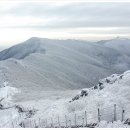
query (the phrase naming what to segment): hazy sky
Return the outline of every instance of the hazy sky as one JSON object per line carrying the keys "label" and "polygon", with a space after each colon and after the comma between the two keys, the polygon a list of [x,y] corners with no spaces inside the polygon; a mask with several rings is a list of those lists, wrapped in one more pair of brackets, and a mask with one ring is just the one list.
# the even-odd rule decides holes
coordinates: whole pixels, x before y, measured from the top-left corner
{"label": "hazy sky", "polygon": [[36,1],[38,2],[26,1],[21,2],[13,1],[9,1],[11,2],[5,0],[4,2],[0,1],[0,45],[9,45],[21,42],[31,37],[40,37],[53,38],[64,39],[68,38],[81,39],[93,40],[108,39],[119,36],[122,37],[126,37],[130,38],[130,3],[118,2],[120,3],[106,2],[95,2],[97,3],[91,2],[76,2],[69,0],[59,2],[59,1],[52,2],[48,2],[42,1],[44,2]]}

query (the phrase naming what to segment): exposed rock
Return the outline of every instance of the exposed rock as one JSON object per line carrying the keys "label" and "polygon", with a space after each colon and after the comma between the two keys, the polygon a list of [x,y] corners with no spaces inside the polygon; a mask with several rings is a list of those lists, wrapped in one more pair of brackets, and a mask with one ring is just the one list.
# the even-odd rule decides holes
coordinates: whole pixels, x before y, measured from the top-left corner
{"label": "exposed rock", "polygon": [[98,89],[98,86],[96,85],[95,84],[94,89]]}
{"label": "exposed rock", "polygon": [[86,96],[88,95],[88,92],[85,90],[81,90],[81,92],[80,96],[83,96],[81,97]]}
{"label": "exposed rock", "polygon": [[126,124],[130,125],[130,118],[129,118],[123,123]]}
{"label": "exposed rock", "polygon": [[73,99],[72,97],[72,101],[77,100],[79,99],[79,95],[76,95]]}

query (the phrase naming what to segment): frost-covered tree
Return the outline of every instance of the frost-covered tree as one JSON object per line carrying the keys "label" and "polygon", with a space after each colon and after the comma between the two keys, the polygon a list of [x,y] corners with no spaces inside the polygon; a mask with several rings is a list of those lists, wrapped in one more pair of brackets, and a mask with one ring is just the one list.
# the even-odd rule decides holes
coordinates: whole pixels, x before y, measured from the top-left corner
{"label": "frost-covered tree", "polygon": [[12,106],[13,104],[11,101],[13,95],[19,91],[15,88],[14,87],[10,87],[8,83],[9,82],[4,81],[3,85],[0,87],[0,109],[7,109],[7,108]]}
{"label": "frost-covered tree", "polygon": [[13,103],[11,99],[12,99],[12,97],[15,93],[20,92],[15,88],[8,85],[10,84],[6,81],[5,80],[1,86],[0,84],[0,127],[12,127],[12,122],[15,118],[19,116],[19,113],[18,112],[15,108],[15,103]]}

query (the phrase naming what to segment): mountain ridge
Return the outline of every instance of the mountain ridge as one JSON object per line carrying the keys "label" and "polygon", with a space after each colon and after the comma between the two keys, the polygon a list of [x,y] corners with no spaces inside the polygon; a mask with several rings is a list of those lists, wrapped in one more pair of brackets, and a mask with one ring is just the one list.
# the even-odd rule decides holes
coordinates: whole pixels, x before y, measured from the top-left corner
{"label": "mountain ridge", "polygon": [[[15,88],[19,87],[23,90],[23,95],[28,91],[32,91],[32,93],[40,93],[44,91],[67,90],[74,90],[92,86],[98,82],[98,80],[106,77],[111,74],[116,73],[121,73],[129,69],[130,69],[130,60],[129,51],[126,53],[120,49],[116,49],[108,47],[108,43],[109,42],[105,42],[107,46],[100,44],[96,42],[89,42],[73,40],[57,40],[33,37],[33,38],[27,40],[22,43],[7,49],[0,52],[0,69],[1,73],[0,82],[1,82],[5,79],[11,83]],[[122,40],[127,42],[126,47],[129,48],[130,40]],[[27,94],[28,96],[33,97],[33,94]],[[118,45],[116,43],[117,48],[119,48]],[[121,44],[125,44],[124,42]]]}

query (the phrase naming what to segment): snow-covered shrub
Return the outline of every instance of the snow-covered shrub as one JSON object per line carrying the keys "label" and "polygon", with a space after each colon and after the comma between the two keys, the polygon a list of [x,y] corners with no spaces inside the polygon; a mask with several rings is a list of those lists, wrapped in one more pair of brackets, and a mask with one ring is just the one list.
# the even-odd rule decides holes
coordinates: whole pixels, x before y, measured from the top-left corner
{"label": "snow-covered shrub", "polygon": [[2,109],[12,106],[13,104],[11,101],[13,95],[19,92],[18,89],[14,88],[15,87],[10,87],[8,84],[8,82],[4,82],[4,83],[2,87],[0,87],[0,99],[1,109]]}
{"label": "snow-covered shrub", "polygon": [[2,98],[10,100],[14,94],[18,93],[19,92],[18,89],[14,88],[15,87],[10,87],[8,84],[8,82],[4,82],[3,87],[0,87],[0,99],[2,99]]}
{"label": "snow-covered shrub", "polygon": [[70,102],[72,103],[68,104],[67,109],[69,113],[74,112],[81,111],[85,108],[85,104],[84,103],[79,101],[78,99],[77,102]]}

